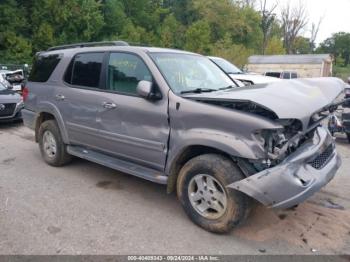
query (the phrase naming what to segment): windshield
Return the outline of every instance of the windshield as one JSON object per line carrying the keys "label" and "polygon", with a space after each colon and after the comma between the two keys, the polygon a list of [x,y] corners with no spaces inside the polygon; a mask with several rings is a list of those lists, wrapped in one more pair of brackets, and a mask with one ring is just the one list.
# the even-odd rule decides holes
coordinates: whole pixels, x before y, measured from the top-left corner
{"label": "windshield", "polygon": [[228,74],[242,74],[242,71],[234,65],[226,60],[221,58],[210,58],[215,64],[219,66],[222,70]]}
{"label": "windshield", "polygon": [[0,81],[0,91],[6,90],[7,89],[5,85],[3,85]]}
{"label": "windshield", "polygon": [[172,90],[176,93],[184,93],[193,90],[200,90],[215,91],[235,85],[231,79],[207,58],[198,55],[171,53],[152,53],[151,56],[160,70]]}

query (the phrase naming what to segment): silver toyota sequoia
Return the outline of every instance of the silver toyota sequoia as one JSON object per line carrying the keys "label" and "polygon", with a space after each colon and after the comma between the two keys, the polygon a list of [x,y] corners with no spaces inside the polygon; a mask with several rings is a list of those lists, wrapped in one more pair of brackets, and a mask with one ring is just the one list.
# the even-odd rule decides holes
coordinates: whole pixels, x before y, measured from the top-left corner
{"label": "silver toyota sequoia", "polygon": [[185,51],[150,47],[130,46],[125,41],[86,43],[54,47],[37,54],[29,79],[23,91],[25,108],[22,112],[25,124],[33,129],[44,161],[53,166],[62,166],[70,162],[73,155],[117,170],[167,186],[167,192],[175,191],[186,213],[194,223],[209,231],[220,233],[228,232],[246,218],[254,199],[271,208],[290,208],[302,202],[324,186],[334,177],[341,164],[332,136],[322,124],[332,110],[342,103],[345,83],[335,78],[302,79],[243,87],[238,87],[232,79],[206,57]]}

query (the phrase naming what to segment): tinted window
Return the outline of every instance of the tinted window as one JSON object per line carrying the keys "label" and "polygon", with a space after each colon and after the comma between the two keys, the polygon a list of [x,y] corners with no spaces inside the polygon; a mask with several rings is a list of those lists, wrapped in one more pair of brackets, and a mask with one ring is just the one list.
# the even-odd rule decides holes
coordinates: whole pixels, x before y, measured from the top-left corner
{"label": "tinted window", "polygon": [[76,55],[67,69],[65,77],[65,81],[73,85],[97,88],[99,87],[100,78],[102,65],[104,53],[85,53]]}
{"label": "tinted window", "polygon": [[290,73],[289,72],[285,72],[284,74],[283,72],[283,79],[290,79]]}
{"label": "tinted window", "polygon": [[40,55],[35,58],[31,72],[29,77],[29,81],[36,82],[46,82],[49,78],[59,62],[61,58],[61,55],[57,54],[53,55],[49,55],[45,56],[44,55]]}
{"label": "tinted window", "polygon": [[138,56],[130,54],[122,53],[112,53],[109,58],[108,71],[107,89],[119,92],[133,95],[137,94],[136,89],[138,82],[142,80],[152,81],[152,77],[150,72],[147,67],[144,63]]}
{"label": "tinted window", "polygon": [[297,73],[292,73],[291,76],[292,80],[293,79],[297,78]]}
{"label": "tinted window", "polygon": [[277,72],[266,72],[265,75],[268,76],[272,77],[279,78],[281,77],[281,73]]}

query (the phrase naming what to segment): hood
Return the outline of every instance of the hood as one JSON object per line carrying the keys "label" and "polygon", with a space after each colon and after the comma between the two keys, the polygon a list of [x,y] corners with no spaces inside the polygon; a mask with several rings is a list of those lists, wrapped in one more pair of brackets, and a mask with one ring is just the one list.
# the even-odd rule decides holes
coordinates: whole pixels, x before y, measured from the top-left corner
{"label": "hood", "polygon": [[187,97],[201,101],[215,101],[217,106],[219,101],[228,102],[246,102],[255,104],[271,111],[280,119],[299,119],[306,128],[312,115],[330,104],[343,92],[345,85],[343,81],[337,78],[313,78],[311,79],[298,79],[286,81],[282,81],[268,84],[257,85],[249,87],[239,88],[222,91],[206,93],[185,95]]}
{"label": "hood", "polygon": [[252,82],[254,84],[261,84],[277,82],[283,81],[281,79],[277,78],[260,75],[248,74],[229,74],[230,77],[235,80],[248,81]]}
{"label": "hood", "polygon": [[4,90],[0,90],[0,104],[7,103],[18,103],[22,101],[21,96],[17,93],[11,90],[6,89]]}

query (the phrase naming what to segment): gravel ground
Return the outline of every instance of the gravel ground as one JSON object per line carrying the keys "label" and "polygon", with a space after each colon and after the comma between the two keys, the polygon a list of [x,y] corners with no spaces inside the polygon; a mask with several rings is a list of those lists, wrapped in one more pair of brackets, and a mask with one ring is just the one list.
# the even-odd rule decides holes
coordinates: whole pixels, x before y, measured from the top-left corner
{"label": "gravel ground", "polygon": [[32,132],[21,124],[0,125],[0,254],[229,254],[350,254],[350,176],[350,146],[343,136],[337,138],[338,149],[343,159],[343,166],[333,181],[318,193],[294,210],[276,211],[257,205],[246,223],[227,235],[217,235],[209,233],[195,226],[185,215],[174,194],[167,195],[164,186],[154,184],[83,160],[75,159],[71,165],[60,168],[50,167],[43,162]]}

